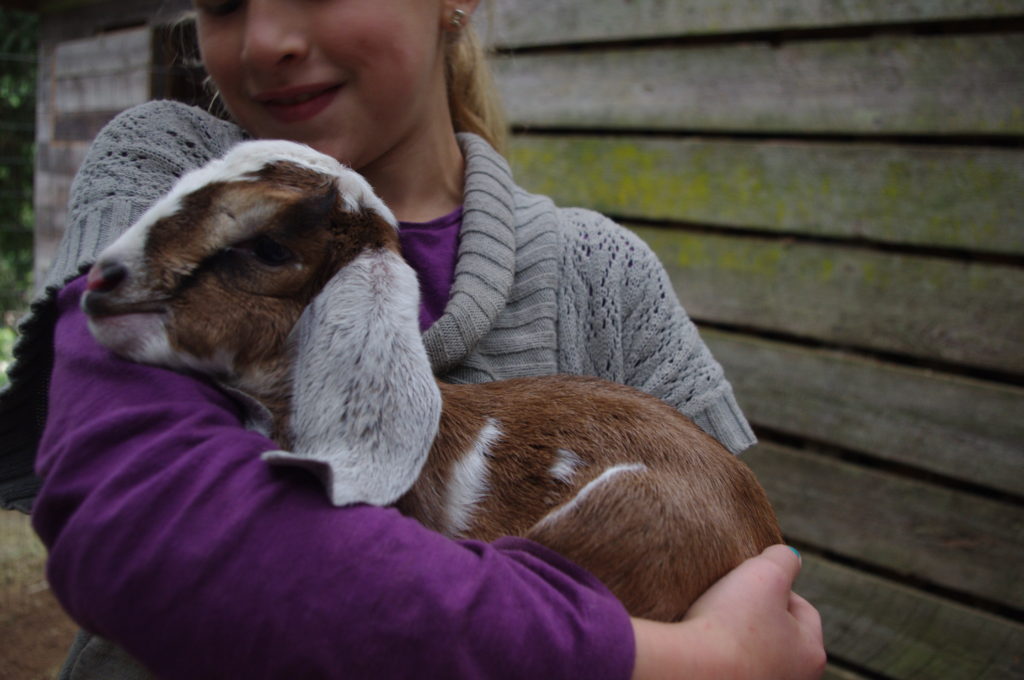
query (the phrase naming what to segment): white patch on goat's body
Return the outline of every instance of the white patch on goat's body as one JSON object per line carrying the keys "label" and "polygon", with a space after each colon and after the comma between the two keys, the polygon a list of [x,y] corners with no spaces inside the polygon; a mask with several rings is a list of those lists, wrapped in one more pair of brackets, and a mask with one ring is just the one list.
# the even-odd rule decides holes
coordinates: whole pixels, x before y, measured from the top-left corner
{"label": "white patch on goat's body", "polygon": [[649,469],[645,465],[637,463],[635,464],[624,464],[613,466],[607,469],[600,475],[588,483],[570,500],[547,515],[538,522],[538,526],[557,521],[580,505],[598,488],[613,482],[622,475],[634,472],[641,472]]}
{"label": "white patch on goat's body", "polygon": [[479,433],[471,449],[454,463],[449,477],[445,501],[448,524],[447,532],[449,536],[461,536],[470,528],[475,510],[479,503],[487,493],[490,453],[494,445],[502,434],[496,421],[489,419]]}
{"label": "white patch on goat's body", "polygon": [[419,292],[415,273],[398,254],[383,249],[363,252],[334,276],[301,316],[293,335],[295,350],[293,418],[294,451],[264,453],[264,459],[274,463],[288,463],[313,470],[324,480],[334,505],[362,502],[390,506],[409,490],[418,477],[437,433],[441,411],[441,397],[420,335],[418,318]]}
{"label": "white patch on goat's body", "polygon": [[135,223],[100,255],[99,262],[118,262],[127,266],[130,271],[137,271],[142,264],[143,249],[150,229],[156,222],[173,215],[181,209],[184,197],[213,183],[253,181],[258,178],[254,174],[267,165],[279,162],[287,162],[333,178],[337,185],[339,196],[348,210],[358,211],[365,208],[374,211],[396,228],[398,223],[392,212],[375,193],[367,181],[360,175],[331,157],[302,144],[281,140],[253,140],[239,143],[223,157],[184,174],[167,194],[150,207]]}
{"label": "white patch on goat's body", "polygon": [[549,469],[550,475],[556,480],[563,483],[570,483],[575,475],[576,471],[584,464],[581,458],[573,451],[562,449],[556,451],[555,459]]}

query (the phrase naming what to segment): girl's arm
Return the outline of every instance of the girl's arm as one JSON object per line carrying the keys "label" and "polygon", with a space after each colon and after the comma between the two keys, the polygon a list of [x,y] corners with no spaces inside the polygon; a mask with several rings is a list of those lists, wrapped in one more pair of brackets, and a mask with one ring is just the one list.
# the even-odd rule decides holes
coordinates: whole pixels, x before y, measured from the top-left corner
{"label": "girl's arm", "polygon": [[80,278],[60,293],[49,417],[37,464],[44,481],[32,521],[49,549],[48,577],[63,606],[84,627],[119,644],[162,677],[459,677],[627,678],[633,666],[633,634],[625,610],[601,584],[570,562],[525,540],[505,539],[492,544],[450,541],[389,509],[360,506],[338,509],[329,505],[315,479],[301,472],[273,469],[258,458],[273,443],[240,427],[237,406],[215,388],[185,376],[118,360],[94,343],[77,306],[84,284]]}

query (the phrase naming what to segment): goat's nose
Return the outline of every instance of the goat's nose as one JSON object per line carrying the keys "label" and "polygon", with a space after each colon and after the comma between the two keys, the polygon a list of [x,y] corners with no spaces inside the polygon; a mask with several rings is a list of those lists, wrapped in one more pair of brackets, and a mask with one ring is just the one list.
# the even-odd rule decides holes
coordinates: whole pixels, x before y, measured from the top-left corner
{"label": "goat's nose", "polygon": [[90,270],[87,279],[87,290],[91,291],[108,292],[113,290],[126,278],[127,270],[122,264],[114,262],[101,263],[94,264]]}

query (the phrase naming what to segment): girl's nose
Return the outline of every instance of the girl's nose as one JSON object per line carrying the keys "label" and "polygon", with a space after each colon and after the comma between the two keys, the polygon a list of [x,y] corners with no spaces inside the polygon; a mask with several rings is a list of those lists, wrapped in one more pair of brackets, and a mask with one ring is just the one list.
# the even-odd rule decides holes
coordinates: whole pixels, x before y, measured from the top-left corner
{"label": "girl's nose", "polygon": [[292,0],[250,0],[246,8],[245,36],[242,59],[251,65],[261,68],[272,68],[282,64],[302,61],[309,52],[309,40],[301,11]]}

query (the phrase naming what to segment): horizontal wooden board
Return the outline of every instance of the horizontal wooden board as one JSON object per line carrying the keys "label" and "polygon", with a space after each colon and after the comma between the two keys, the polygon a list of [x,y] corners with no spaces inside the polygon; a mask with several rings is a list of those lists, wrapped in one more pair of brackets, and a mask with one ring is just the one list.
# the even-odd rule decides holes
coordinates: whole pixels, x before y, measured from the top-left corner
{"label": "horizontal wooden board", "polygon": [[832,343],[1021,374],[1024,366],[1024,269],[1012,266],[911,255],[788,240],[706,234],[646,226],[633,229],[653,247],[668,271],[683,304],[695,319],[791,334]]}
{"label": "horizontal wooden board", "polygon": [[150,76],[147,70],[141,69],[136,71],[107,76],[62,79],[54,83],[54,109],[57,115],[97,112],[120,111],[148,100]]}
{"label": "horizontal wooden board", "polygon": [[[151,33],[148,27],[103,34],[95,37],[63,42],[55,47],[53,59],[53,68],[49,86],[52,90],[52,109],[55,116],[95,112],[119,111],[146,101],[150,95],[150,67]],[[55,135],[53,139],[61,139],[61,135]]]}
{"label": "horizontal wooden board", "polygon": [[913,37],[883,37],[770,44],[766,42],[681,48],[590,50],[498,57],[492,62],[511,122],[526,127],[594,129],[757,132],[764,133],[969,135],[980,134],[1024,134],[1024,38],[1018,34]]}
{"label": "horizontal wooden board", "polygon": [[830,657],[850,663],[879,677],[925,680],[1007,680],[1024,677],[1024,625],[1017,621],[990,615],[814,556],[806,555],[796,589],[816,606],[822,615],[826,644]]}
{"label": "horizontal wooden board", "polygon": [[801,451],[763,442],[742,456],[761,480],[776,509],[787,540],[805,544],[928,583],[1020,610],[1024,609],[1024,581],[1020,577],[1019,565],[1024,564],[1024,509],[1020,505],[1003,502],[847,463],[808,451]]}
{"label": "horizontal wooden board", "polygon": [[875,0],[805,0],[767,3],[762,0],[689,0],[685,2],[666,2],[662,0],[590,0],[584,4],[576,0],[504,0],[481,6],[494,12],[489,16],[485,13],[477,20],[490,43],[501,46],[529,46],[612,40],[624,40],[711,35],[756,31],[796,30],[914,22],[950,21],[1024,16],[1024,0],[906,0],[899,2],[879,2]]}
{"label": "horizontal wooden board", "polygon": [[513,136],[508,155],[520,184],[565,205],[585,206],[621,218],[671,220],[720,226],[1017,254],[1024,254],[1024,150],[955,147],[951,148],[858,144],[674,138],[526,135]]}
{"label": "horizontal wooden board", "polygon": [[754,425],[864,453],[886,460],[1024,497],[1024,389],[900,366],[843,353],[809,348],[742,335],[705,329],[701,333],[716,358],[721,362],[745,413]]}
{"label": "horizontal wooden board", "polygon": [[54,50],[53,75],[58,78],[83,77],[102,75],[111,75],[148,67],[150,60],[151,31],[147,26],[125,30],[110,32],[91,37],[65,41],[57,45]]}

